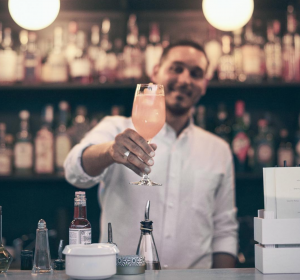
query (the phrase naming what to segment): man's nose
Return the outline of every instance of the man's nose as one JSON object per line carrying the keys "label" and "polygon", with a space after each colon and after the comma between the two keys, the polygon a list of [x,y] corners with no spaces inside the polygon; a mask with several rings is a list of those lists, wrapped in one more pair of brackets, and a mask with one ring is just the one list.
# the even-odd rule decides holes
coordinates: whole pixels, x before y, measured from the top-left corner
{"label": "man's nose", "polygon": [[190,84],[191,82],[191,78],[189,70],[185,68],[178,76],[178,83],[183,84]]}

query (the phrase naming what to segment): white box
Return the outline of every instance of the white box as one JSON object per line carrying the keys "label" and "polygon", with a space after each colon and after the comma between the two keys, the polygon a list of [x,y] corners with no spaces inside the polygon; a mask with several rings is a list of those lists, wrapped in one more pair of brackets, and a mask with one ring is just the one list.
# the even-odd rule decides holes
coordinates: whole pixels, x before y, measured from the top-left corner
{"label": "white box", "polygon": [[255,246],[255,268],[261,272],[265,274],[286,273],[300,273],[300,267],[299,263],[300,257],[300,248],[263,248],[261,245],[257,244]]}

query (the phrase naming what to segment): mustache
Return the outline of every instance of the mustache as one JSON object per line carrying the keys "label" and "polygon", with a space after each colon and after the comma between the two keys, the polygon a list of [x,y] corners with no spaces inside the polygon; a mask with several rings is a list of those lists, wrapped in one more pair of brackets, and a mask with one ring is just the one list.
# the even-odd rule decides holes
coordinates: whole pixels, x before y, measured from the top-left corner
{"label": "mustache", "polygon": [[168,88],[169,92],[174,91],[176,91],[180,93],[188,96],[192,96],[192,90],[191,86],[190,86],[186,84],[182,84],[170,83],[168,86]]}

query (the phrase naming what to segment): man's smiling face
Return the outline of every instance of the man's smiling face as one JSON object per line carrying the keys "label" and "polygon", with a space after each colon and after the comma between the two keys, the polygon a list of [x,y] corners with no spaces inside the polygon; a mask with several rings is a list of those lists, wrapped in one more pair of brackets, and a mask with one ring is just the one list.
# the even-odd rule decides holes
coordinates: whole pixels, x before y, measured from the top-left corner
{"label": "man's smiling face", "polygon": [[187,113],[193,105],[195,105],[199,100],[201,96],[205,94],[206,88],[205,72],[207,68],[208,62],[204,53],[190,46],[176,46],[170,50],[162,62],[161,65],[156,67],[152,78],[153,82],[163,85],[165,90],[166,107],[173,115],[182,115]]}

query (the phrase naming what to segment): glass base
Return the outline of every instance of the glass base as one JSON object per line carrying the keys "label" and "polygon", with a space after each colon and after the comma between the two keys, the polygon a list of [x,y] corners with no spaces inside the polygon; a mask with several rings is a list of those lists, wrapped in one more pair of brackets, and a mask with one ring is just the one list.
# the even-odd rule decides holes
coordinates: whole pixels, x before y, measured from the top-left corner
{"label": "glass base", "polygon": [[163,185],[152,181],[148,176],[149,175],[144,174],[142,179],[140,181],[136,182],[130,182],[131,185],[136,185],[151,186],[161,186]]}
{"label": "glass base", "polygon": [[13,259],[10,253],[4,248],[2,244],[0,244],[0,273],[4,273],[8,270]]}

